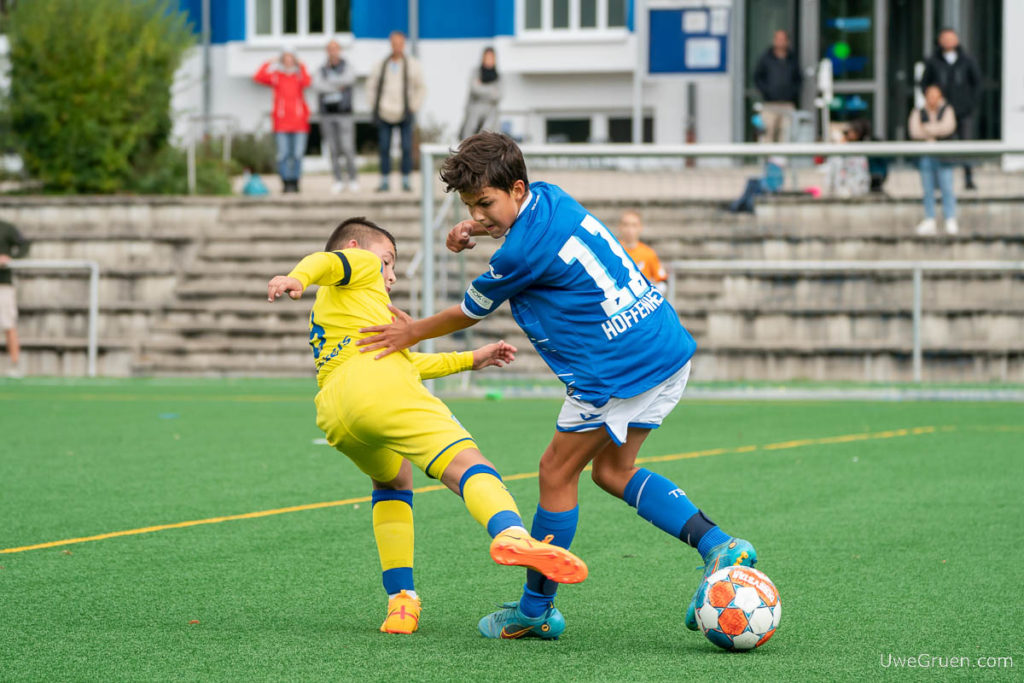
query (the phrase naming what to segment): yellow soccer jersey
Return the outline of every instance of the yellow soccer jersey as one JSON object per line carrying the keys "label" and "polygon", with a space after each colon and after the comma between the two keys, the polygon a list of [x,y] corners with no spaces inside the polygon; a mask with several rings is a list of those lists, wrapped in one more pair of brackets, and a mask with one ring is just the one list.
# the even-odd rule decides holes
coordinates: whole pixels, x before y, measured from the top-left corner
{"label": "yellow soccer jersey", "polygon": [[[359,332],[360,328],[391,323],[393,314],[386,308],[391,301],[384,284],[381,261],[374,253],[361,249],[345,249],[332,252],[316,252],[302,259],[289,274],[306,288],[313,284],[320,285],[310,317],[309,340],[317,370],[318,385],[322,387],[329,374],[360,352],[356,341],[368,335]],[[472,352],[425,354],[402,351],[403,355],[416,367],[422,380],[472,369]]]}

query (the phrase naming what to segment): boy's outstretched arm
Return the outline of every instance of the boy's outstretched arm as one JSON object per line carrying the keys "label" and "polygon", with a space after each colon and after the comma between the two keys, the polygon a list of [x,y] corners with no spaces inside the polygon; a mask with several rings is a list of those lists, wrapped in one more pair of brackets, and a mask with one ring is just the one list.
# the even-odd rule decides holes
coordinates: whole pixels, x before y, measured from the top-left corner
{"label": "boy's outstretched arm", "polygon": [[423,380],[441,377],[469,370],[480,370],[484,368],[493,366],[502,367],[514,361],[517,348],[503,341],[493,343],[488,344],[472,351],[462,352],[432,353],[410,353],[409,358],[418,371]]}
{"label": "boy's outstretched arm", "polygon": [[387,306],[395,316],[391,324],[363,328],[359,331],[370,335],[357,341],[362,353],[380,350],[376,358],[382,358],[392,353],[406,349],[425,339],[443,336],[469,327],[479,321],[464,313],[460,305],[455,305],[428,318],[417,320],[392,305]]}
{"label": "boy's outstretched arm", "polygon": [[[379,259],[370,253],[359,250],[350,251],[316,252],[305,257],[296,265],[288,275],[277,275],[268,282],[268,301],[272,302],[287,292],[292,299],[299,299],[305,288],[312,284],[346,286],[366,272],[379,267]],[[360,272],[353,278],[354,268]]]}

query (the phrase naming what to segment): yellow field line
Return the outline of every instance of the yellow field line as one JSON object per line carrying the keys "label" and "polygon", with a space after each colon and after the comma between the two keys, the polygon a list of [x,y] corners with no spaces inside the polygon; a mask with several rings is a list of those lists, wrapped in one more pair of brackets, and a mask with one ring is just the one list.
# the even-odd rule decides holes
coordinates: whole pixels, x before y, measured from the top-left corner
{"label": "yellow field line", "polygon": [[[314,503],[232,515],[124,530],[84,537],[47,542],[24,546],[0,549],[0,554],[9,554],[115,538],[238,520],[253,519],[289,513],[358,504],[372,501],[370,495],[334,501]],[[759,451],[773,451],[817,445],[827,445],[860,441],[885,439],[935,433],[937,431],[955,431],[957,427],[947,426],[941,427],[926,426],[921,427],[794,440],[763,445],[749,445],[732,448],[715,448],[667,455],[638,458],[637,464],[672,461],[728,454],[743,454]],[[538,477],[538,471],[503,476],[504,481],[522,480]],[[444,485],[438,484],[416,488],[413,493],[421,493],[446,489]]]}

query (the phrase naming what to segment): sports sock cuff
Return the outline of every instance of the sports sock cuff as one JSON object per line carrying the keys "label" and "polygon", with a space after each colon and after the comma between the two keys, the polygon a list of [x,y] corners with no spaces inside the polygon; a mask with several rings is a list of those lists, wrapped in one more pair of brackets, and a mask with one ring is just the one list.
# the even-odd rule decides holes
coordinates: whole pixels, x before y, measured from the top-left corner
{"label": "sports sock cuff", "polygon": [[403,590],[414,591],[413,576],[413,571],[411,567],[399,567],[385,570],[382,575],[384,588],[389,595],[397,593]]}
{"label": "sports sock cuff", "polygon": [[543,615],[553,603],[553,595],[546,595],[532,590],[527,586],[524,585],[524,592],[519,604],[519,608],[525,616],[535,619]]}
{"label": "sports sock cuff", "polygon": [[680,539],[686,543],[696,548],[701,540],[710,530],[716,526],[705,514],[702,510],[698,510],[684,525],[680,534]]}
{"label": "sports sock cuff", "polygon": [[623,496],[623,500],[628,504],[637,508],[639,495],[642,490],[643,486],[653,473],[653,472],[645,468],[640,468],[633,476],[626,485]]}
{"label": "sports sock cuff", "polygon": [[463,495],[463,491],[466,483],[472,476],[479,474],[489,474],[502,481],[500,474],[491,466],[480,464],[470,466],[466,471],[465,471],[460,479],[459,486],[459,496]]}
{"label": "sports sock cuff", "polygon": [[558,531],[575,530],[578,523],[579,515],[579,505],[569,510],[560,512],[553,512],[546,510],[538,505],[534,519],[534,528],[542,527],[546,531]]}
{"label": "sports sock cuff", "polygon": [[372,505],[382,501],[392,500],[406,502],[410,507],[412,506],[413,494],[412,490],[395,490],[382,489],[378,490],[373,490],[371,495]]}
{"label": "sports sock cuff", "polygon": [[488,521],[487,526],[487,530],[492,538],[496,536],[503,531],[514,526],[523,526],[521,518],[516,512],[509,510],[504,510],[494,514]]}
{"label": "sports sock cuff", "polygon": [[712,549],[716,546],[729,541],[731,537],[723,532],[719,527],[714,526],[701,538],[696,547],[702,558],[706,558]]}

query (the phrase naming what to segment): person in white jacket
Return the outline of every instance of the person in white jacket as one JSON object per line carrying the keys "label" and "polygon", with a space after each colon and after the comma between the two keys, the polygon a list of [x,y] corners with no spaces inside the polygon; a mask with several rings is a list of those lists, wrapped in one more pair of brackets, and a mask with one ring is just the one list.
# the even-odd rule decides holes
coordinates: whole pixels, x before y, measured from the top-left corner
{"label": "person in white jacket", "polygon": [[496,67],[496,56],[493,47],[486,47],[483,53],[480,65],[471,71],[469,89],[463,123],[460,132],[460,140],[484,130],[496,130],[499,104],[502,94],[502,86],[500,77]]}
{"label": "person in white jacket", "polygon": [[343,58],[340,44],[334,39],[327,44],[327,60],[316,72],[313,86],[318,95],[320,127],[322,135],[328,147],[334,180],[331,192],[338,193],[346,188],[343,176],[341,158],[344,157],[348,180],[348,189],[358,190],[355,144],[355,124],[353,112],[353,89],[356,79],[354,67]]}
{"label": "person in white jacket", "polygon": [[402,152],[401,167],[404,191],[411,191],[412,150],[415,115],[422,105],[426,91],[421,64],[413,57],[405,55],[405,35],[396,30],[390,34],[392,53],[382,62],[372,68],[368,76],[367,93],[379,134],[381,183],[378,192],[388,191],[391,166],[390,151],[393,127],[400,127]]}
{"label": "person in white jacket", "polygon": [[[956,196],[954,192],[952,164],[945,160],[931,156],[922,156],[919,161],[923,192],[923,199],[925,218],[917,225],[916,232],[920,235],[936,235],[935,206],[935,191],[936,181],[941,192],[945,229],[948,234],[954,234],[958,232]],[[956,130],[956,117],[952,106],[944,100],[941,88],[935,83],[925,89],[925,107],[915,109],[911,112],[908,123],[910,139],[934,142],[952,137]]]}

